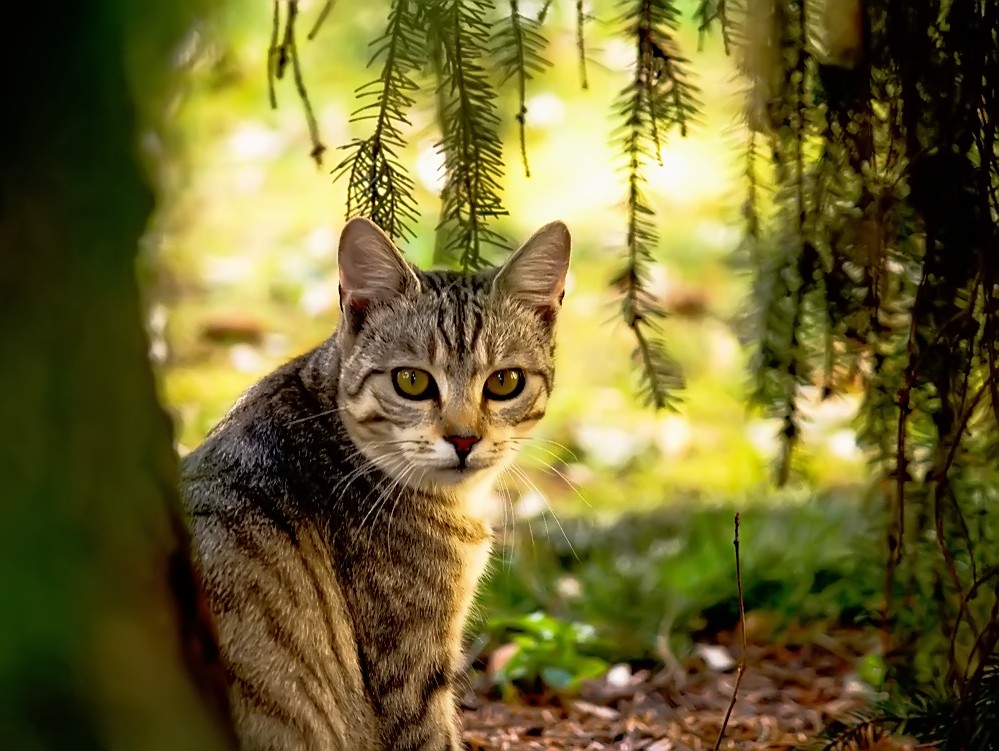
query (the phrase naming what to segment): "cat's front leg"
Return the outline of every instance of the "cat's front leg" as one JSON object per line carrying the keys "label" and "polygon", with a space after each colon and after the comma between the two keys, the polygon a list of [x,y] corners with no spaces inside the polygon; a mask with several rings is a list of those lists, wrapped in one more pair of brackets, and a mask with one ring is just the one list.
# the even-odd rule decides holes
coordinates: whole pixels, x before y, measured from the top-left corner
{"label": "cat's front leg", "polygon": [[426,663],[414,656],[413,660],[394,662],[387,669],[375,670],[368,674],[371,694],[376,711],[381,718],[382,742],[387,751],[461,751],[460,725],[450,669]]}

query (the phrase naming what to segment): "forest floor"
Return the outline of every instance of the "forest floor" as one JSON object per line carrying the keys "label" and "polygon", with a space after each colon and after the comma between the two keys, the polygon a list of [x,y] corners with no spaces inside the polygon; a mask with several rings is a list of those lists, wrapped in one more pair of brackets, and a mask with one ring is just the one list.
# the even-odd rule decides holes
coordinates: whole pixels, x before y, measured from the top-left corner
{"label": "forest floor", "polygon": [[[515,703],[472,691],[465,697],[464,738],[470,751],[698,751],[713,749],[731,699],[742,645],[731,643],[731,638],[720,637],[715,645],[697,648],[693,656],[665,670],[633,670],[621,664],[600,680],[587,683],[574,699],[540,695],[525,696]],[[847,721],[868,706],[872,690],[858,678],[855,669],[871,633],[843,632],[806,643],[784,643],[776,647],[751,643],[746,651],[745,671],[720,749],[743,751],[766,749],[778,751],[825,746],[819,735],[834,720]],[[828,746],[839,751],[899,751],[913,748],[906,740],[879,737],[875,732],[846,745]]]}

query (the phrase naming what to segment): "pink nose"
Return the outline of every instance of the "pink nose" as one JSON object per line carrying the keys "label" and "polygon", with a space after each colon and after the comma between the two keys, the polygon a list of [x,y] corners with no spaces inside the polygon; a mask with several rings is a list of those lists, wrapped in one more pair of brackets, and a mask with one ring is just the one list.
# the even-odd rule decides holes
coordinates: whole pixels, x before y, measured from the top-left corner
{"label": "pink nose", "polygon": [[455,448],[460,458],[466,457],[470,452],[473,446],[480,441],[480,437],[476,436],[467,436],[452,435],[445,436],[445,440],[452,444]]}

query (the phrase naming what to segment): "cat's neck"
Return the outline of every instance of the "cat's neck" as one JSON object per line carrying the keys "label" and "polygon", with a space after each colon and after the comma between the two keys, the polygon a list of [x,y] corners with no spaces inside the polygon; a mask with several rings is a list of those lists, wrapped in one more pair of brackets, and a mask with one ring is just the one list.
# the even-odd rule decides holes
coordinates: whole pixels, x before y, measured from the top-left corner
{"label": "cat's neck", "polygon": [[323,406],[331,408],[335,406],[342,358],[341,348],[335,334],[323,343],[307,354],[298,371],[298,376],[302,384],[311,395]]}
{"label": "cat's neck", "polygon": [[480,523],[491,529],[496,521],[500,505],[497,501],[495,490],[498,472],[488,471],[458,487],[453,494],[459,512],[469,519]]}

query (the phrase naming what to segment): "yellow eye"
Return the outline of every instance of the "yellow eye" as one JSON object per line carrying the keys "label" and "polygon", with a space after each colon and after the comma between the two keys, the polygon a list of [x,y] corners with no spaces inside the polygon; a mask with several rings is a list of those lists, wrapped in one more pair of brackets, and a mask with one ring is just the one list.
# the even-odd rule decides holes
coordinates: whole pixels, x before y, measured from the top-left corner
{"label": "yellow eye", "polygon": [[436,386],[430,374],[423,370],[415,368],[400,368],[393,371],[393,383],[397,392],[402,396],[409,399],[425,399],[433,397],[436,392]]}
{"label": "yellow eye", "polygon": [[486,381],[484,389],[484,394],[488,399],[501,400],[511,399],[520,394],[523,389],[526,379],[521,369],[505,369],[494,372]]}

